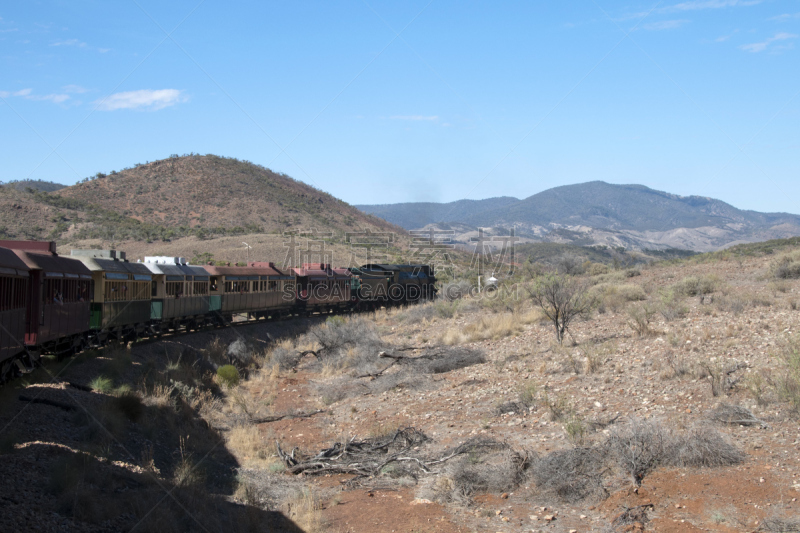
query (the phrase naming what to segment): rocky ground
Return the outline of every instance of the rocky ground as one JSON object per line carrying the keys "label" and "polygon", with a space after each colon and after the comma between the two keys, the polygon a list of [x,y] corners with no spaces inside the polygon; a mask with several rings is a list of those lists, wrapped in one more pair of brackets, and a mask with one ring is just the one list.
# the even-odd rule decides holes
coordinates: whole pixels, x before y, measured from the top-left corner
{"label": "rocky ground", "polygon": [[[5,503],[0,529],[11,531],[234,531],[432,532],[603,531],[800,531],[800,432],[790,377],[800,375],[789,356],[800,324],[800,282],[775,278],[775,256],[770,256],[658,265],[629,273],[613,272],[578,278],[592,284],[601,304],[590,318],[574,323],[563,347],[555,343],[553,329],[526,301],[487,302],[474,299],[389,310],[345,320],[316,318],[207,331],[115,348],[54,364],[2,390],[0,499]],[[233,354],[241,381],[225,381],[214,369],[228,362],[230,346],[238,340],[247,349]],[[656,441],[661,448],[638,478],[624,465],[625,449],[641,462]],[[322,459],[314,456],[337,443],[346,444]],[[406,442],[405,427],[419,431]],[[625,437],[647,435],[646,443]],[[353,340],[335,336],[355,331]]]}

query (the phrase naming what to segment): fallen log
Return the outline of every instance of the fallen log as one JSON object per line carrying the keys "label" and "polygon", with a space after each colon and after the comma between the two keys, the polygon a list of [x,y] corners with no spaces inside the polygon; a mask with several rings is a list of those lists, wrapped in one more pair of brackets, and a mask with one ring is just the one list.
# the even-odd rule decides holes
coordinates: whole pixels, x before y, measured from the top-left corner
{"label": "fallen log", "polygon": [[326,410],[317,410],[312,412],[302,413],[292,413],[281,415],[270,416],[258,418],[251,418],[251,422],[256,424],[265,423],[269,423],[281,420],[288,419],[295,419],[308,418],[319,414],[329,412]]}

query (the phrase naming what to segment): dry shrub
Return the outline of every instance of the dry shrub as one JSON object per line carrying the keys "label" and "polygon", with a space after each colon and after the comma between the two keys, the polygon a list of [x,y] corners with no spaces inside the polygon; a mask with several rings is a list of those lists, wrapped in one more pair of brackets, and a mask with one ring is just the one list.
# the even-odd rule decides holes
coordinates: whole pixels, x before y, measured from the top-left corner
{"label": "dry shrub", "polygon": [[470,504],[474,495],[480,493],[503,492],[513,490],[524,478],[524,473],[529,465],[528,455],[517,453],[506,444],[486,439],[477,439],[461,445],[453,453],[458,453],[458,457],[448,462],[442,473],[434,479],[432,483],[422,489],[421,494],[441,503],[452,503],[465,506]]}
{"label": "dry shrub", "polygon": [[583,446],[589,428],[582,418],[573,413],[569,420],[564,425],[564,429],[571,443],[576,446]]}
{"label": "dry shrub", "polygon": [[671,289],[680,294],[687,296],[699,296],[713,293],[721,288],[722,282],[716,274],[698,277],[694,276],[686,277],[674,285]]}
{"label": "dry shrub", "polygon": [[442,348],[436,350],[435,354],[428,355],[424,354],[415,358],[405,360],[404,364],[411,365],[411,369],[419,373],[438,374],[443,373],[487,362],[484,353],[480,350],[472,348]]}
{"label": "dry shrub", "polygon": [[800,533],[800,519],[792,518],[782,518],[772,517],[766,519],[761,523],[756,531],[760,532],[775,533]]}
{"label": "dry shrub", "polygon": [[715,299],[714,303],[719,310],[725,312],[729,312],[735,315],[739,314],[747,308],[749,304],[748,300],[739,294],[731,294],[729,295],[720,295]]}
{"label": "dry shrub", "polygon": [[724,403],[720,403],[716,408],[708,413],[708,418],[721,423],[731,425],[735,425],[752,426],[756,425],[763,426],[764,422],[754,416],[750,410],[741,406]]}
{"label": "dry shrub", "polygon": [[690,428],[681,438],[671,439],[666,449],[665,457],[661,460],[665,465],[680,467],[718,467],[735,465],[744,461],[746,455],[730,443],[717,431],[707,426],[700,425]]}
{"label": "dry shrub", "polygon": [[787,338],[782,342],[777,357],[782,367],[775,380],[778,395],[781,400],[788,402],[795,412],[800,412],[800,337]]}
{"label": "dry shrub", "polygon": [[562,395],[559,395],[554,397],[550,396],[549,392],[545,389],[539,400],[540,404],[546,409],[547,409],[553,421],[562,421],[573,415],[574,409],[572,405],[566,397]]}
{"label": "dry shrub", "polygon": [[607,341],[607,342],[585,346],[585,362],[584,369],[587,374],[592,374],[598,372],[608,357],[614,353],[617,349],[617,344],[613,341]]}
{"label": "dry shrub", "polygon": [[772,276],[778,279],[796,279],[800,278],[800,253],[796,251],[782,257],[773,263],[771,267],[771,272]]}
{"label": "dry shrub", "polygon": [[362,318],[345,318],[337,316],[330,318],[324,323],[313,328],[305,335],[293,342],[283,341],[268,354],[266,365],[281,370],[293,370],[304,356],[310,354],[315,355],[318,366],[315,370],[323,370],[329,374],[339,373],[353,369],[364,374],[377,371],[377,355],[385,346],[374,323]]}
{"label": "dry shrub", "polygon": [[297,492],[287,503],[288,517],[293,521],[306,533],[322,533],[328,530],[322,516],[322,505],[318,494],[311,488],[306,487],[301,491]]}
{"label": "dry shrub", "polygon": [[598,302],[598,309],[601,313],[608,309],[614,312],[617,312],[624,308],[629,302],[645,300],[647,297],[645,292],[641,286],[634,284],[622,284],[600,283],[592,288],[591,294]]}
{"label": "dry shrub", "polygon": [[616,427],[610,435],[607,444],[610,453],[622,469],[631,476],[634,483],[639,486],[646,475],[656,467],[664,456],[666,434],[660,423],[638,419],[634,419],[624,426]]}
{"label": "dry shrub", "polygon": [[647,304],[640,304],[628,308],[627,312],[628,316],[627,325],[640,337],[644,337],[654,335],[655,331],[650,327],[650,323],[656,311],[653,307]]}
{"label": "dry shrub", "polygon": [[453,345],[490,339],[498,339],[509,336],[518,334],[523,331],[522,322],[517,315],[510,313],[483,315],[479,320],[470,324],[463,328],[451,329],[445,332],[440,339],[442,343],[448,345]]}
{"label": "dry shrub", "polygon": [[557,497],[561,500],[570,503],[575,503],[588,499],[602,499],[609,496],[603,485],[604,475],[607,464],[607,457],[602,450],[594,448],[574,448],[556,451],[548,454],[533,463],[531,469],[532,477],[539,490]]}
{"label": "dry shrub", "polygon": [[244,339],[240,338],[233,342],[228,346],[226,351],[228,359],[231,365],[236,365],[240,367],[246,367],[253,363],[254,357],[254,352],[253,347],[248,344]]}
{"label": "dry shrub", "polygon": [[346,319],[342,317],[336,316],[327,319],[325,323],[314,328],[308,333],[308,337],[316,341],[320,347],[319,351],[320,357],[334,357],[341,356],[342,351],[349,347],[359,347],[364,346],[379,347],[383,344],[374,324],[362,318],[354,318]]}
{"label": "dry shrub", "polygon": [[[745,366],[735,361],[726,361],[720,358],[711,358],[713,359],[699,364],[700,368],[704,371],[705,377],[708,377],[712,388],[712,395],[715,397],[726,395],[735,385],[740,379],[732,377],[732,374]],[[702,379],[699,374],[697,379]]]}
{"label": "dry shrub", "polygon": [[283,340],[281,343],[274,347],[268,355],[267,366],[271,367],[276,366],[282,371],[290,370],[295,368],[302,357],[302,353],[295,348],[290,340]]}
{"label": "dry shrub", "polygon": [[138,394],[129,391],[125,391],[112,400],[112,405],[129,420],[136,423],[141,417],[144,411],[144,406],[141,398]]}
{"label": "dry shrub", "polygon": [[677,354],[670,350],[665,353],[665,360],[671,371],[671,374],[666,377],[680,378],[691,374],[691,367],[688,359],[683,355],[679,353]]}
{"label": "dry shrub", "polygon": [[779,293],[788,293],[792,285],[784,279],[777,279],[768,283],[767,288],[772,293],[774,297]]}
{"label": "dry shrub", "polygon": [[270,446],[262,435],[258,426],[254,425],[243,424],[232,427],[227,433],[226,438],[227,446],[237,458],[239,463],[244,465],[259,464],[264,467],[277,460],[270,461],[269,458],[273,456],[270,451]]}
{"label": "dry shrub", "polygon": [[638,487],[645,476],[659,466],[692,467],[716,467],[740,464],[746,456],[713,428],[697,426],[681,433],[668,430],[657,420],[632,419],[628,423],[614,428],[604,442],[591,447],[579,447],[552,452],[534,462],[531,468],[533,479],[539,489],[552,494],[569,503],[575,503],[588,498],[601,498],[609,495],[604,487],[606,478],[618,469],[627,474]]}
{"label": "dry shrub", "polygon": [[440,343],[450,346],[462,344],[468,342],[469,338],[462,330],[458,329],[447,329],[442,335],[439,340]]}
{"label": "dry shrub", "polygon": [[759,407],[765,407],[770,404],[770,399],[767,394],[769,390],[768,386],[772,380],[769,377],[769,373],[763,370],[757,372],[753,372],[747,375],[744,382],[744,386],[756,402]]}
{"label": "dry shrub", "polygon": [[684,317],[688,314],[689,309],[681,300],[678,293],[674,290],[666,290],[660,292],[660,303],[658,310],[665,320],[669,322]]}
{"label": "dry shrub", "polygon": [[586,273],[591,276],[597,276],[609,273],[610,269],[606,264],[590,262],[585,269]]}

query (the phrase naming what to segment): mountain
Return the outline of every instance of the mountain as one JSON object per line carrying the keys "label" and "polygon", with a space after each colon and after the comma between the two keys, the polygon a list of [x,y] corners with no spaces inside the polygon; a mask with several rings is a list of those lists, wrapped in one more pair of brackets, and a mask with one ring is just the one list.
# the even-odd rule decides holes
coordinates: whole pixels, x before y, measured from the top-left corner
{"label": "mountain", "polygon": [[355,207],[365,212],[376,216],[406,229],[415,229],[447,220],[452,221],[464,220],[474,213],[500,209],[520,202],[518,198],[508,197],[498,197],[481,200],[463,200],[447,203],[433,203],[429,202],[367,205],[356,205]]}
{"label": "mountain", "polygon": [[[595,181],[553,188],[519,201],[506,198],[471,202],[472,209],[455,210],[449,207],[466,201],[447,204],[397,204],[393,206],[359,206],[364,211],[377,214],[386,213],[388,218],[408,229],[419,229],[424,223],[412,228],[413,214],[422,210],[430,216],[418,220],[441,227],[456,229],[456,239],[465,242],[477,234],[477,228],[491,228],[489,235],[507,232],[512,226],[524,242],[560,242],[587,245],[603,244],[614,247],[663,249],[672,247],[700,251],[710,251],[734,244],[800,235],[800,216],[783,213],[763,213],[741,210],[719,200],[697,196],[681,196],[651,189],[641,185],[617,185]],[[491,204],[500,199],[499,205]]]}
{"label": "mountain", "polygon": [[143,241],[166,240],[187,236],[203,238],[250,233],[279,233],[289,230],[314,230],[337,234],[368,229],[375,231],[404,231],[381,219],[371,216],[326,193],[286,176],[249,162],[209,155],[191,155],[152,162],[106,175],[101,174],[75,185],[52,192],[28,189],[23,190],[7,185],[0,187],[0,235],[6,238],[46,238],[60,240],[98,239]]}

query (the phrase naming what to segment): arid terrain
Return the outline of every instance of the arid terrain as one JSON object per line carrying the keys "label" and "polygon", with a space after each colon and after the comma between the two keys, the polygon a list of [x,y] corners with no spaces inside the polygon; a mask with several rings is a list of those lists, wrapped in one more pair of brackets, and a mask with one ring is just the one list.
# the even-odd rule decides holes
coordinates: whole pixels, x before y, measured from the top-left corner
{"label": "arid terrain", "polygon": [[562,346],[555,342],[554,327],[529,297],[536,265],[521,268],[494,293],[354,316],[316,317],[204,331],[107,348],[51,364],[3,388],[0,442],[4,531],[240,531],[371,532],[800,531],[800,279],[800,248],[759,245],[743,253],[723,252],[625,270],[592,263],[567,281],[586,287],[595,304],[590,314],[573,322]]}

